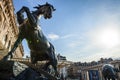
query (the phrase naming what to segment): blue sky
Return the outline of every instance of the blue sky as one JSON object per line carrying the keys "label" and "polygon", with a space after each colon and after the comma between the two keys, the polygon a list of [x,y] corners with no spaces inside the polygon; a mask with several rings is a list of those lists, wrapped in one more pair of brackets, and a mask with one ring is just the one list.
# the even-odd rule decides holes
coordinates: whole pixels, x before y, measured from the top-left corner
{"label": "blue sky", "polygon": [[[111,57],[114,58],[120,58],[120,33],[119,34],[120,30],[120,0],[73,0],[75,1],[71,0],[13,0],[13,1],[15,8],[15,14],[22,6],[26,6],[29,7],[31,11],[35,9],[31,8],[35,6],[38,4],[43,4],[47,2],[48,2],[53,5],[56,9],[55,13],[54,11],[52,19],[46,20],[43,18],[40,19],[40,24],[43,32],[50,42],[55,46],[56,52],[56,53],[60,53],[61,55],[66,56],[69,61],[83,61],[81,62],[96,60],[100,60],[98,59],[102,57],[105,58]],[[27,48],[27,44],[23,40],[24,50],[27,56],[29,53],[29,49]]]}

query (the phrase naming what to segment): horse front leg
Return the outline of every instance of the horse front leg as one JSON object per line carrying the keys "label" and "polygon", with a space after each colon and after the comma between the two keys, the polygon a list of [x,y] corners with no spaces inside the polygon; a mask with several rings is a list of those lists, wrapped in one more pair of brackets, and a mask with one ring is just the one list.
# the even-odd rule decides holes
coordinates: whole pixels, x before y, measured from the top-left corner
{"label": "horse front leg", "polygon": [[16,49],[23,39],[21,35],[21,33],[19,33],[18,38],[14,44],[13,48],[11,50],[2,60],[4,61],[11,60],[9,59],[13,58],[13,53]]}

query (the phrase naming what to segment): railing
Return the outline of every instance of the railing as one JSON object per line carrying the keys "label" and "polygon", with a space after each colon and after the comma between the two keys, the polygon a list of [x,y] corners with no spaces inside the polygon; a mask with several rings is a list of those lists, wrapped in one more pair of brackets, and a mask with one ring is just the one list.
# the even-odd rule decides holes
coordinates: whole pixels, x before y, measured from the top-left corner
{"label": "railing", "polygon": [[25,62],[30,62],[32,61],[28,58],[13,58],[10,60],[14,61]]}

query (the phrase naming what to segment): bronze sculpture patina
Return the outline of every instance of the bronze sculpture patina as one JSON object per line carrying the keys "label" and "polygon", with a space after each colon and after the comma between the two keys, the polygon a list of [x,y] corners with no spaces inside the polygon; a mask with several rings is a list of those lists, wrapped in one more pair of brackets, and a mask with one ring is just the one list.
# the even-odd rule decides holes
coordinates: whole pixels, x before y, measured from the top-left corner
{"label": "bronze sculpture patina", "polygon": [[[52,16],[52,12],[56,10],[54,8],[51,4],[47,3],[43,5],[39,5],[35,7],[34,8],[38,9],[32,12],[30,12],[29,8],[24,6],[24,7],[21,8],[17,13],[17,19],[20,26],[19,29],[19,33],[18,38],[15,43],[14,46],[8,54],[8,55],[4,57],[4,60],[7,60],[8,58],[12,58],[13,53],[21,42],[22,42],[23,39],[26,39],[29,47],[30,49],[31,57],[31,61],[34,65],[37,61],[48,60],[50,61],[45,65],[44,69],[46,70],[49,65],[52,65],[55,71],[56,74],[57,72],[57,59],[55,55],[55,51],[54,47],[47,39],[44,35],[42,31],[39,26],[38,21],[39,21],[39,17],[42,16],[46,19],[50,19]],[[23,16],[24,11],[26,13],[27,17],[28,18],[24,19],[24,14]]]}
{"label": "bronze sculpture patina", "polygon": [[119,73],[119,70],[112,65],[110,64],[104,64],[102,67],[102,74],[105,80],[116,80],[117,79],[117,75],[116,75],[118,71]]}

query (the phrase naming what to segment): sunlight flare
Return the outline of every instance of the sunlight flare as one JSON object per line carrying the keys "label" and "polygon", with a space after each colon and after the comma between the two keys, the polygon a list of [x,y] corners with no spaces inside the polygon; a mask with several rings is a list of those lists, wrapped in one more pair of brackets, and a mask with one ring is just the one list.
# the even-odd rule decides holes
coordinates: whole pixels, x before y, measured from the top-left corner
{"label": "sunlight flare", "polygon": [[98,44],[107,48],[112,48],[120,44],[120,34],[118,30],[114,28],[109,28],[107,29],[101,30],[98,35],[99,36],[95,36],[97,37]]}

